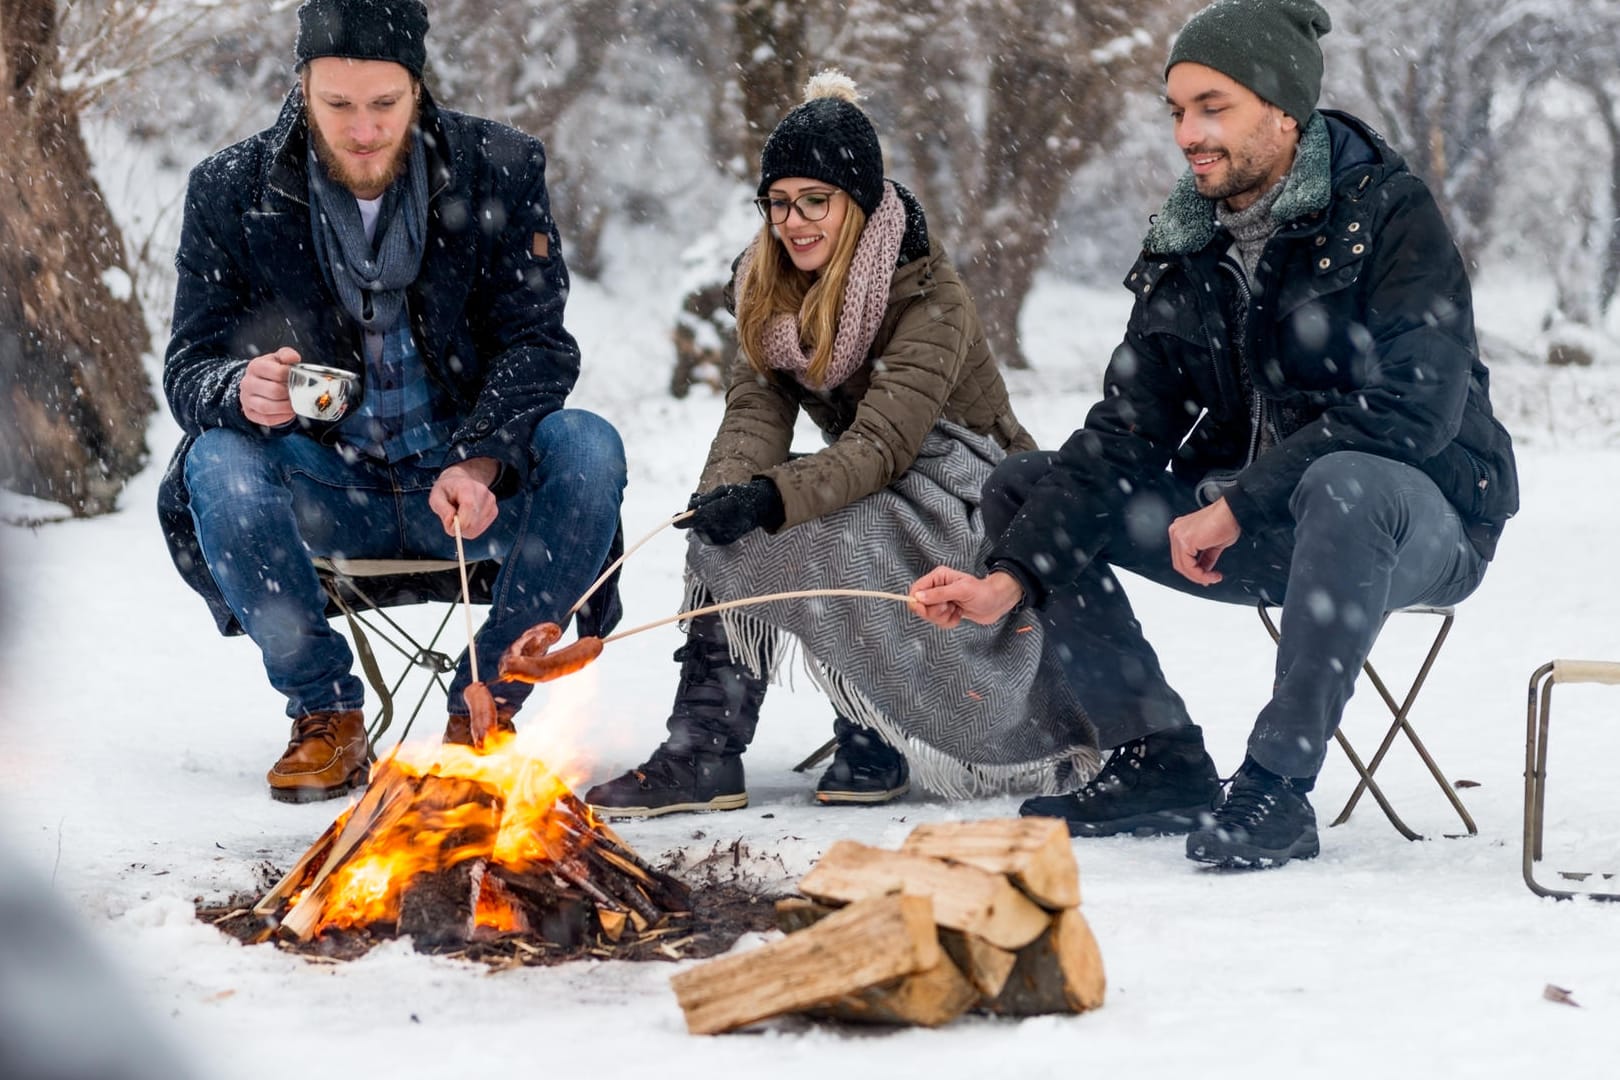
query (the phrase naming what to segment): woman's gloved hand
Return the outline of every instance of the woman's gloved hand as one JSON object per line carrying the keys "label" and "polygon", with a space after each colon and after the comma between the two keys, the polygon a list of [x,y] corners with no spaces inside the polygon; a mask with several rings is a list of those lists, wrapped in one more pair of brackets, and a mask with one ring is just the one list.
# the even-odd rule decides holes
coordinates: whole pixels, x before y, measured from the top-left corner
{"label": "woman's gloved hand", "polygon": [[757,527],[773,531],[781,526],[785,519],[783,500],[774,482],[767,477],[759,477],[748,483],[722,485],[707,492],[693,495],[687,509],[696,511],[693,516],[677,524],[678,528],[691,528],[703,541],[716,546],[730,545]]}

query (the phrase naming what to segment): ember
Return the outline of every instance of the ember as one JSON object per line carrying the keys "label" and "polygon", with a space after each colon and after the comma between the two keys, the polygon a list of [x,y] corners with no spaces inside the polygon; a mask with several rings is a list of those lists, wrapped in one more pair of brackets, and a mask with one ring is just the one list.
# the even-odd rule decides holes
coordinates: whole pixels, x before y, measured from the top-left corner
{"label": "ember", "polygon": [[512,734],[492,732],[482,750],[449,744],[430,748],[403,746],[374,768],[368,788],[252,910],[289,938],[305,943],[329,930],[390,930],[434,947],[517,934],[570,948],[600,936],[612,942],[658,930],[670,917],[691,911],[688,887],[651,866],[592,816],[564,779],[538,757],[523,752]]}

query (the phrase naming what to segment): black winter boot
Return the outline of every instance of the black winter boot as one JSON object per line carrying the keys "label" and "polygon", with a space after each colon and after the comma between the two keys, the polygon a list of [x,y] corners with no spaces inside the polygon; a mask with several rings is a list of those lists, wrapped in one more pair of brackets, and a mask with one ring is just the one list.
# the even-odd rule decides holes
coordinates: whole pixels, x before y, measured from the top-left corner
{"label": "black winter boot", "polygon": [[748,802],[740,755],[697,752],[685,754],[676,753],[660,746],[642,766],[588,790],[584,799],[598,815],[605,817],[652,817],[681,812],[731,810],[745,808]]}
{"label": "black winter boot", "polygon": [[1093,837],[1126,834],[1141,836],[1188,833],[1197,826],[1200,816],[1209,814],[1220,791],[1220,778],[1203,744],[1200,728],[1194,725],[1154,734],[1120,745],[1095,777],[1070,794],[1031,798],[1020,806],[1020,815],[1063,818],[1072,837]]}
{"label": "black winter boot", "polygon": [[1213,820],[1188,836],[1186,854],[1190,860],[1219,866],[1264,868],[1284,865],[1293,859],[1313,858],[1319,854],[1319,842],[1314,811],[1306,796],[1314,781],[1286,778],[1270,772],[1248,757],[1233,778],[1225,801],[1213,814]]}
{"label": "black winter boot", "polygon": [[[648,817],[686,811],[741,809],[748,804],[740,755],[752,740],[767,685],[766,677],[752,675],[745,664],[732,659],[723,625],[717,616],[703,616],[692,621],[686,642],[673,656],[682,665],[679,685],[668,724],[669,736],[642,766],[588,790],[584,800],[599,813],[610,817]],[[769,658],[761,657],[762,672]]]}
{"label": "black winter boot", "polygon": [[909,788],[909,767],[903,754],[875,731],[838,716],[834,725],[837,748],[833,761],[817,782],[816,801],[826,804],[880,804],[890,802],[905,794]]}

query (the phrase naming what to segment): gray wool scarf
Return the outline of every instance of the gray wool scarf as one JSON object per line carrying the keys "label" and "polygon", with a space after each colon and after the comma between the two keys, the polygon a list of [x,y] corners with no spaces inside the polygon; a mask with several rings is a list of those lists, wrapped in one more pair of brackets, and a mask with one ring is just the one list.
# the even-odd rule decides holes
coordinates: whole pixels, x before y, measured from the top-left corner
{"label": "gray wool scarf", "polygon": [[1279,229],[1280,223],[1273,218],[1272,212],[1288,181],[1288,173],[1281,180],[1249,206],[1239,211],[1228,210],[1223,200],[1215,206],[1215,221],[1232,236],[1242,266],[1251,286],[1256,282],[1259,261],[1266,243]]}
{"label": "gray wool scarf", "polygon": [[356,198],[349,190],[331,179],[311,148],[307,166],[311,198],[311,220],[314,249],[325,276],[345,310],[369,334],[383,334],[393,327],[404,307],[405,290],[418,276],[425,247],[428,201],[426,156],[420,133],[413,133],[407,171],[388,192],[377,227],[379,240],[375,247],[366,235]]}
{"label": "gray wool scarf", "polygon": [[[811,679],[828,694],[838,714],[876,731],[907,755],[913,779],[930,791],[953,798],[1021,790],[1063,791],[1095,773],[1099,760],[1095,730],[1068,685],[1053,642],[1037,617],[1026,612],[989,628],[966,623],[947,633],[923,621],[904,604],[867,598],[833,597],[769,603],[721,612],[733,656],[752,667],[768,656],[766,673],[779,679],[792,670],[795,651]],[[927,436],[913,465],[883,489],[833,512],[773,535],[757,529],[733,544],[717,548],[694,538],[687,551],[687,607],[701,599],[734,600],[787,590],[854,587],[904,594],[915,579],[938,565],[977,566],[987,545],[980,510],[981,487],[1004,453],[994,440],[941,420]]]}

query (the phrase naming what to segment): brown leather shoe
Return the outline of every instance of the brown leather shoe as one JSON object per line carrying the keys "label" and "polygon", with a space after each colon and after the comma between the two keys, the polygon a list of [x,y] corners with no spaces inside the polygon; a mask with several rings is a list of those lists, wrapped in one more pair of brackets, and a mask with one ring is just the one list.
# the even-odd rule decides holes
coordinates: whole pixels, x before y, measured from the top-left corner
{"label": "brown leather shoe", "polygon": [[317,712],[295,720],[287,749],[267,775],[271,797],[283,802],[309,802],[338,797],[365,784],[371,759],[363,715],[360,710]]}
{"label": "brown leather shoe", "polygon": [[[466,715],[449,714],[442,739],[445,744],[471,745],[470,717]],[[497,713],[497,730],[515,735],[514,713],[502,710]]]}

